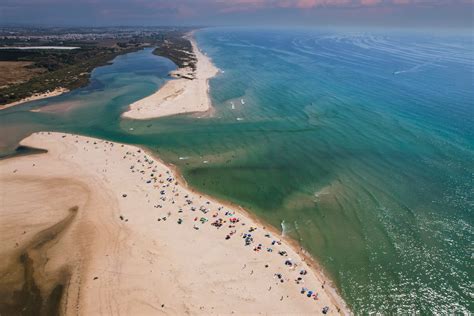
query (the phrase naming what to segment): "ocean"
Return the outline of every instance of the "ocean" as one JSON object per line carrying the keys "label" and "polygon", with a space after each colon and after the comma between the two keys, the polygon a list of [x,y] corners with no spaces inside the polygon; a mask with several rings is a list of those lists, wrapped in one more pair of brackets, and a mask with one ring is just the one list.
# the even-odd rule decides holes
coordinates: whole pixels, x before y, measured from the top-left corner
{"label": "ocean", "polygon": [[[55,98],[32,102],[0,112],[0,154],[12,153],[20,139],[35,131],[64,131],[145,146],[179,168],[190,185],[211,195],[237,203],[295,239],[318,260],[350,307],[358,314],[375,313],[474,313],[473,263],[474,253],[474,41],[472,35],[457,32],[433,33],[409,30],[285,29],[211,28],[196,32],[197,41],[202,49],[222,71],[210,84],[215,113],[213,117],[188,115],[142,121],[121,120],[120,115],[131,102],[149,95],[168,80],[167,73],[176,67],[170,60],[152,55],[150,49],[117,57],[113,64],[95,69],[89,86]],[[29,111],[40,108],[45,112]]]}

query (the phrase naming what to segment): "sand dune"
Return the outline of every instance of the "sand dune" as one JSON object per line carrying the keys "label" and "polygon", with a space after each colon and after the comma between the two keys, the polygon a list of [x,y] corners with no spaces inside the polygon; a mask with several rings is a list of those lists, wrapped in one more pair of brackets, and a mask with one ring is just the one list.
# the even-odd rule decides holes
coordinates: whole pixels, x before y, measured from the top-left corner
{"label": "sand dune", "polygon": [[[265,228],[236,207],[229,206],[192,191],[178,178],[171,169],[139,148],[86,137],[56,133],[36,133],[22,141],[23,145],[46,148],[48,153],[12,158],[0,161],[0,179],[2,184],[0,222],[2,234],[0,253],[6,260],[0,265],[2,278],[0,308],[14,307],[13,291],[28,296],[35,291],[23,291],[27,283],[21,275],[28,268],[17,259],[25,252],[30,254],[30,274],[43,298],[38,304],[45,310],[57,308],[64,314],[94,315],[219,314],[319,314],[326,305],[330,314],[346,312],[340,299],[328,284],[323,288],[324,277],[276,233]],[[303,288],[314,291],[315,296],[299,293]]]}

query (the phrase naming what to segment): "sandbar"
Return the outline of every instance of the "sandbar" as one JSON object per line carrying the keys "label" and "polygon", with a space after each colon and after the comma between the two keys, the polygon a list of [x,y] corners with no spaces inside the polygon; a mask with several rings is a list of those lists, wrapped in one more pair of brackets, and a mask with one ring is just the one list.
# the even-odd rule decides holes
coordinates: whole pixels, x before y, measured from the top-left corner
{"label": "sandbar", "polygon": [[205,112],[213,108],[209,94],[209,80],[216,75],[219,71],[212,62],[209,57],[202,53],[198,47],[196,42],[192,37],[192,35],[188,35],[192,45],[194,53],[197,59],[195,72],[189,68],[181,68],[171,73],[172,77],[179,78],[169,80],[159,89],[153,94],[137,101],[133,103],[129,106],[129,110],[123,113],[121,117],[132,119],[149,119],[186,113]]}

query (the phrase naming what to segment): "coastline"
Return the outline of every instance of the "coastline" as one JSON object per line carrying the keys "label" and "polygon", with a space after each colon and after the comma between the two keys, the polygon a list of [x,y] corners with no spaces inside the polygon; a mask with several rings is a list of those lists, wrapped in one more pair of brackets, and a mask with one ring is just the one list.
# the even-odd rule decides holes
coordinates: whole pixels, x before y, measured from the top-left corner
{"label": "coastline", "polygon": [[175,78],[167,82],[154,93],[129,105],[129,109],[121,115],[123,118],[143,120],[188,113],[197,113],[210,111],[212,108],[212,103],[209,94],[209,80],[219,73],[219,71],[212,62],[209,57],[202,53],[193,37],[193,32],[186,36],[190,41],[197,60],[195,72],[190,68],[180,68],[170,73],[171,77]]}
{"label": "coastline", "polygon": [[313,271],[320,284],[325,284],[325,291],[330,293],[329,298],[333,305],[340,307],[341,313],[339,314],[347,315],[352,314],[351,311],[339,293],[331,278],[329,278],[320,263],[293,238],[282,235],[278,229],[272,225],[267,223],[257,216],[240,205],[224,199],[214,197],[208,194],[199,191],[189,185],[176,166],[170,163],[166,163],[159,157],[143,149],[145,151],[152,157],[172,170],[178,182],[185,188],[194,193],[212,200],[216,201],[222,205],[230,208],[235,209],[244,214],[260,227],[278,237],[282,241],[286,243],[307,265],[309,269]]}
{"label": "coastline", "polygon": [[[311,314],[320,313],[323,307],[329,306],[329,314],[351,314],[349,309],[319,265],[295,240],[282,236],[278,230],[238,205],[208,196],[190,187],[174,165],[167,164],[143,148],[77,135],[41,131],[26,138],[20,144],[48,150],[46,153],[10,158],[0,161],[0,180],[11,188],[10,194],[3,193],[1,197],[7,220],[1,221],[7,228],[7,237],[0,250],[7,259],[0,272],[14,268],[8,288],[0,288],[0,296],[10,296],[9,288],[18,289],[21,285],[21,269],[45,270],[33,276],[33,284],[64,313],[93,314],[127,313],[142,314],[183,314],[261,313],[266,314],[289,313]],[[122,117],[134,119],[147,119],[187,113],[212,111],[208,80],[219,72],[210,59],[200,52],[195,41],[190,39],[198,61],[196,73],[182,67],[171,74],[175,79],[168,82],[155,93],[132,104]],[[150,170],[149,164],[173,180],[168,183],[152,175],[144,177]],[[14,261],[26,253],[31,266],[15,266]],[[252,233],[254,241],[246,247],[242,235]],[[224,220],[222,228],[210,227],[215,218]],[[231,224],[225,211],[230,211],[240,222]],[[63,287],[59,301],[54,301],[54,290]],[[10,226],[23,229],[26,236],[20,237]],[[185,195],[200,209],[191,210]],[[173,203],[156,201],[158,197],[172,198]],[[24,195],[41,196],[37,200],[21,199]],[[318,294],[317,299],[307,295],[309,290]],[[35,212],[44,208],[47,213],[37,216]],[[52,234],[54,239],[45,241],[41,239]],[[209,214],[200,210],[207,207],[211,205]],[[263,244],[262,250],[255,250],[258,244]],[[257,231],[248,231],[249,227],[257,227]],[[9,248],[14,240],[16,245],[13,249]],[[37,243],[42,245],[39,250],[34,247]],[[304,294],[299,293],[303,287],[307,289]],[[20,216],[29,217],[25,223]],[[23,286],[32,287],[24,280]],[[39,223],[30,217],[39,217]],[[303,277],[298,271],[307,271]],[[277,241],[276,246],[268,242]]]}
{"label": "coastline", "polygon": [[[209,314],[261,312],[269,314],[280,313],[318,313],[325,306],[329,306],[329,314],[350,314],[342,300],[330,286],[329,281],[297,246],[241,208],[211,198],[191,189],[175,170],[138,147],[70,134],[41,132],[34,134],[22,141],[22,145],[46,148],[48,153],[12,158],[0,161],[2,183],[14,187],[19,183],[26,189],[2,197],[7,213],[19,222],[26,212],[24,204],[19,216],[15,217],[15,206],[29,188],[29,183],[35,184],[30,195],[35,196],[43,187],[36,182],[61,181],[61,188],[72,186],[82,189],[73,189],[68,195],[78,200],[68,207],[78,206],[78,210],[68,230],[58,238],[48,251],[48,261],[56,263],[66,260],[69,267],[66,296],[70,298],[60,306],[66,313],[74,308],[81,314],[118,312],[123,311],[145,314],[160,312]],[[42,203],[68,197],[47,194],[39,202],[25,201],[34,213]],[[252,233],[254,240],[246,247],[241,234],[249,234],[249,227],[258,227]],[[318,293],[317,301],[299,293],[303,286]],[[300,285],[295,282],[301,270],[308,271]],[[225,221],[220,229],[210,224],[218,219]],[[63,217],[54,217],[47,220],[49,226]],[[23,223],[21,227],[35,230],[36,226]],[[12,238],[18,240],[18,228],[12,232]],[[72,299],[74,293],[82,292],[80,298]],[[17,247],[22,248],[26,242],[17,241]],[[238,222],[230,224],[230,218],[238,218]],[[252,249],[262,243],[262,251]],[[48,284],[40,284],[40,288],[48,289]],[[286,251],[286,256],[279,255],[277,251]],[[271,245],[274,239],[282,244]],[[282,283],[275,275],[281,274]],[[99,297],[97,306],[92,302]],[[193,218],[206,218],[202,222]],[[290,259],[291,267],[284,263]],[[188,293],[181,297],[176,293]]]}
{"label": "coastline", "polygon": [[13,102],[4,105],[0,105],[0,111],[8,108],[28,102],[38,100],[44,99],[61,95],[70,91],[69,89],[59,87],[51,91],[47,91],[49,92],[35,94],[29,97]]}

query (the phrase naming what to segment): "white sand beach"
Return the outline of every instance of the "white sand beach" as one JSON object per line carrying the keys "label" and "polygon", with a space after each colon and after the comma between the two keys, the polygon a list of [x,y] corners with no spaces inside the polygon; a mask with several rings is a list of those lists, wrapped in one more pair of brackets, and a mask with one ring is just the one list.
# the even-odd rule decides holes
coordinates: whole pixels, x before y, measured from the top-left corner
{"label": "white sand beach", "polygon": [[47,91],[49,92],[35,94],[29,97],[22,99],[18,101],[12,102],[4,105],[0,105],[0,110],[2,110],[18,105],[28,102],[37,100],[44,99],[56,96],[58,96],[69,91],[68,89],[59,87],[60,88],[57,88],[52,91]]}
{"label": "white sand beach", "polygon": [[209,58],[200,51],[194,39],[190,37],[193,49],[197,59],[196,70],[193,74],[192,69],[183,68],[171,73],[173,77],[185,76],[188,77],[194,77],[194,79],[189,79],[181,78],[168,81],[158,91],[151,95],[135,102],[130,105],[130,109],[121,116],[132,119],[148,119],[173,115],[186,113],[203,112],[209,111],[212,107],[211,101],[209,95],[209,80],[217,74],[218,70]]}
{"label": "white sand beach", "polygon": [[[2,234],[0,245],[0,273],[7,278],[11,289],[21,286],[23,272],[17,260],[22,253],[27,253],[35,266],[33,277],[44,296],[48,297],[57,284],[63,284],[64,288],[60,309],[64,315],[180,315],[184,314],[209,315],[225,314],[306,315],[320,314],[325,305],[329,308],[328,314],[348,313],[342,302],[323,275],[293,246],[271,229],[266,228],[237,207],[230,206],[190,190],[172,169],[138,147],[69,134],[42,132],[31,135],[22,141],[22,145],[48,149],[47,153],[5,159],[0,161],[1,200],[0,223]],[[9,295],[3,288],[0,295]]]}

